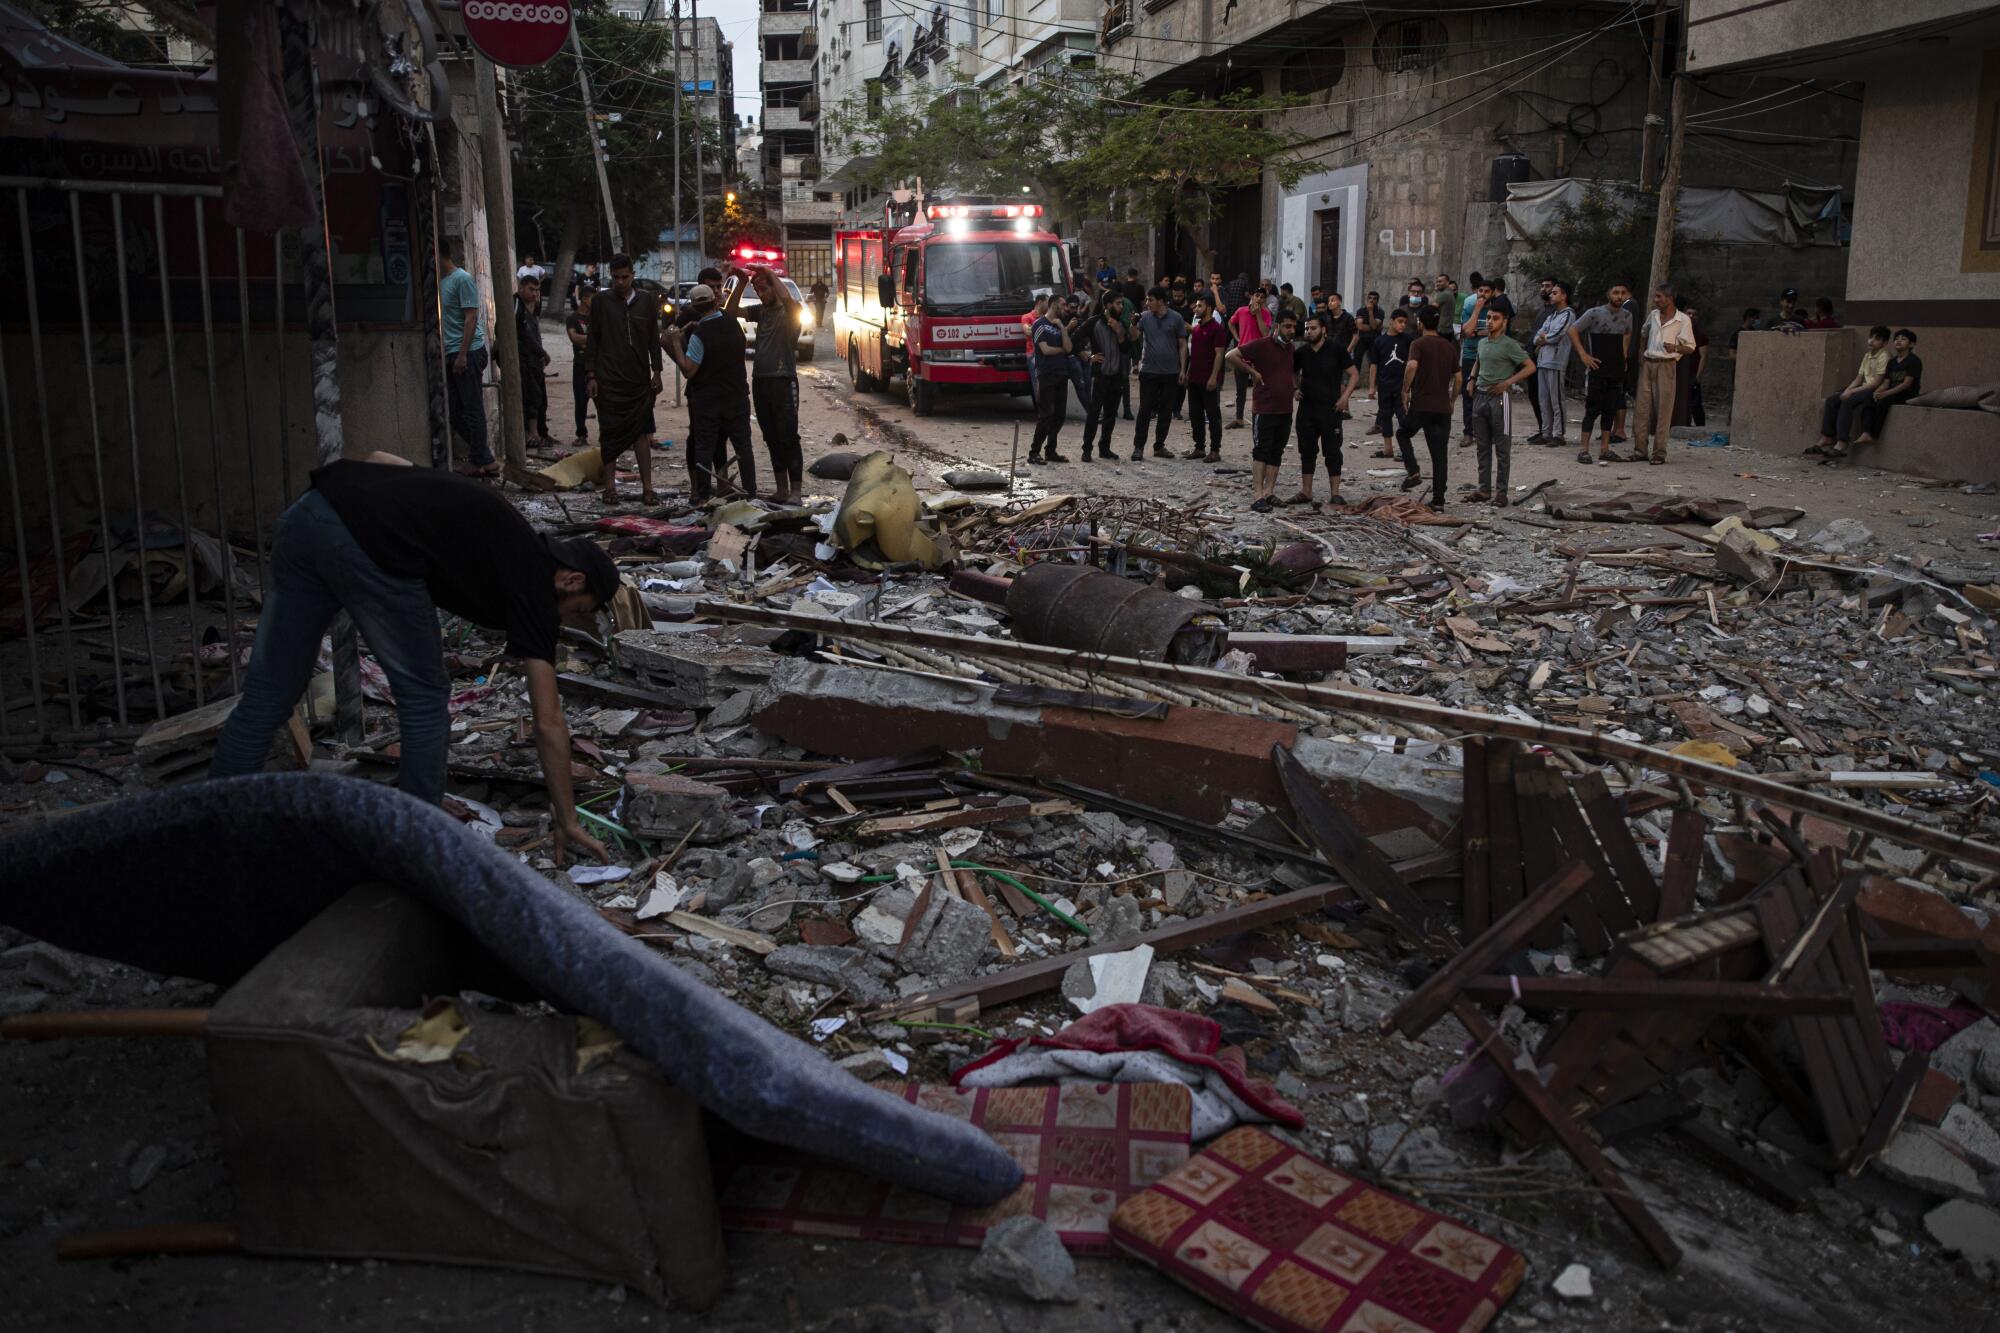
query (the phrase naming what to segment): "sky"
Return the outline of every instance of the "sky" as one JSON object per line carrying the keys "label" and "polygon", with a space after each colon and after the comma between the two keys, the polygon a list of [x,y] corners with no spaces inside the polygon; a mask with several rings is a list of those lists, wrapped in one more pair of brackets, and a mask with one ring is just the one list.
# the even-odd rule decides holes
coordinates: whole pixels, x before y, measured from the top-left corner
{"label": "sky", "polygon": [[734,44],[734,71],[735,113],[738,117],[750,116],[754,124],[760,108],[758,18],[761,11],[761,0],[696,0],[696,11],[699,16],[715,18],[721,23],[725,40]]}

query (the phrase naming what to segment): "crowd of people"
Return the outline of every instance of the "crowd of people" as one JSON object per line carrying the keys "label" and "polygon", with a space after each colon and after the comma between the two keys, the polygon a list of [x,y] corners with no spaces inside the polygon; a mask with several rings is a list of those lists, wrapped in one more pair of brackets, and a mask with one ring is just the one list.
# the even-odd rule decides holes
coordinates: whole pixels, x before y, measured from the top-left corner
{"label": "crowd of people", "polygon": [[[1182,458],[1220,462],[1226,430],[1248,429],[1253,478],[1252,509],[1314,504],[1317,471],[1326,470],[1330,500],[1339,500],[1345,435],[1356,397],[1374,404],[1360,430],[1376,438],[1375,456],[1403,462],[1406,491],[1429,482],[1432,504],[1446,504],[1452,416],[1459,417],[1459,445],[1476,451],[1475,503],[1507,504],[1517,387],[1535,420],[1527,445],[1565,447],[1572,360],[1583,368],[1580,463],[1666,462],[1670,427],[1706,424],[1699,380],[1708,354],[1708,336],[1669,284],[1658,287],[1640,318],[1630,282],[1616,282],[1585,309],[1566,280],[1544,278],[1524,320],[1500,280],[1472,272],[1464,288],[1448,273],[1412,278],[1391,307],[1374,290],[1350,310],[1341,293],[1316,286],[1302,297],[1291,284],[1212,272],[1205,278],[1167,277],[1143,286],[1138,271],[1099,260],[1073,293],[1044,296],[1024,319],[1038,421],[1027,461],[1035,467],[1069,462],[1059,447],[1072,388],[1086,407],[1082,459],[1113,460],[1119,420],[1133,421],[1128,459],[1168,458],[1171,423],[1185,419],[1192,439]],[[1278,471],[1295,440],[1301,481],[1293,494],[1277,495]],[[1234,413],[1224,420],[1225,379],[1234,387]],[[1787,291],[1780,308],[1788,319],[1797,293]],[[1429,473],[1413,446],[1423,436]]]}

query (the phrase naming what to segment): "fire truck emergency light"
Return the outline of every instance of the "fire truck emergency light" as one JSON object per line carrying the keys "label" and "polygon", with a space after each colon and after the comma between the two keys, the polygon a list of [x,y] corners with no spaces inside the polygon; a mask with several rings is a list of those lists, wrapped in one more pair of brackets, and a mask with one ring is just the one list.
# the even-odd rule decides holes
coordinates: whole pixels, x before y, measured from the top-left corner
{"label": "fire truck emergency light", "polygon": [[984,205],[931,205],[928,210],[928,216],[932,219],[1000,218],[1017,219],[1041,217],[1044,210],[1040,204],[1022,204]]}

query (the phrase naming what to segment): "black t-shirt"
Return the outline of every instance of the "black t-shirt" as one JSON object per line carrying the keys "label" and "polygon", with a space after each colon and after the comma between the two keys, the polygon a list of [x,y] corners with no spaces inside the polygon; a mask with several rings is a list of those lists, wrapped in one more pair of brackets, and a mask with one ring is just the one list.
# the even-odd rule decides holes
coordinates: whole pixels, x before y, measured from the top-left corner
{"label": "black t-shirt", "polygon": [[579,346],[572,342],[573,360],[577,365],[587,365],[588,360],[587,349],[587,320],[584,314],[574,310],[565,318],[565,327],[567,332],[586,339],[584,345]]}
{"label": "black t-shirt", "polygon": [[1902,358],[1891,358],[1885,373],[1885,386],[1891,388],[1899,386],[1907,380],[1913,383],[1907,393],[1900,394],[1890,402],[1906,402],[1922,393],[1922,361],[1914,352]]}
{"label": "black t-shirt", "polygon": [[1402,334],[1392,334],[1385,330],[1374,338],[1372,351],[1377,369],[1378,383],[1389,388],[1399,386],[1407,365],[1409,349],[1417,337],[1406,329]]}
{"label": "black t-shirt", "polygon": [[311,472],[311,481],[366,553],[386,574],[424,580],[436,605],[485,628],[505,632],[508,655],[554,662],[559,629],[554,583],[556,564],[544,540],[497,490],[442,470],[341,460]]}
{"label": "black t-shirt", "polygon": [[1329,329],[1328,341],[1339,344],[1344,350],[1354,341],[1357,330],[1357,321],[1352,312],[1343,309],[1338,315],[1325,315]]}
{"label": "black t-shirt", "polygon": [[1294,355],[1295,374],[1302,402],[1313,405],[1331,405],[1337,402],[1344,388],[1345,375],[1354,362],[1345,346],[1331,333],[1316,350],[1309,342],[1301,341],[1296,344]]}

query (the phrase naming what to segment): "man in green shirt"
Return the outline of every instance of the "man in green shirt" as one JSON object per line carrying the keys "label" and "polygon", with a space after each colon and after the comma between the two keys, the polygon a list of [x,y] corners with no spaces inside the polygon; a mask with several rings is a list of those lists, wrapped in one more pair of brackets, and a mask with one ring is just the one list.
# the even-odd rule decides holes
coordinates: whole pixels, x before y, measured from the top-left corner
{"label": "man in green shirt", "polygon": [[[1509,389],[1536,374],[1534,359],[1507,332],[1508,316],[1497,308],[1486,311],[1486,329],[1479,341],[1469,424],[1477,448],[1478,486],[1471,499],[1476,502],[1491,500],[1496,507],[1505,507],[1508,502],[1511,449]],[[1492,474],[1497,453],[1497,478]]]}

